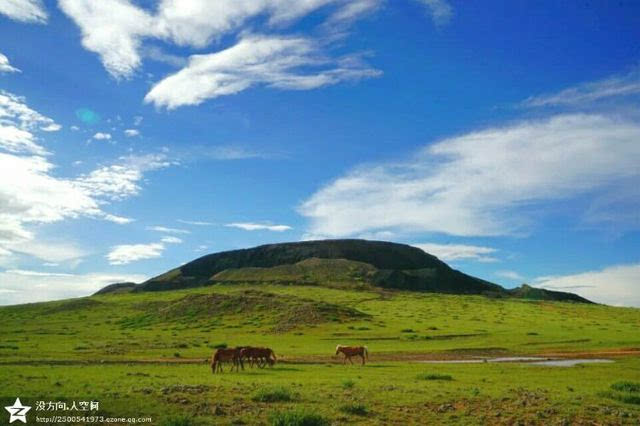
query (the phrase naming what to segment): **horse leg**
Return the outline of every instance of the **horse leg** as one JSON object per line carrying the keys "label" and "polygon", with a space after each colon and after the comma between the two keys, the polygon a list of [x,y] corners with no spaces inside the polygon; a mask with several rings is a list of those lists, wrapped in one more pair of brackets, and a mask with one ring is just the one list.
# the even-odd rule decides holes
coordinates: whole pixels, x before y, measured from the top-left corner
{"label": "horse leg", "polygon": [[360,355],[362,359],[362,365],[365,365],[365,358],[363,354]]}
{"label": "horse leg", "polygon": [[351,356],[348,357],[348,358],[351,364],[353,365],[353,362]]}

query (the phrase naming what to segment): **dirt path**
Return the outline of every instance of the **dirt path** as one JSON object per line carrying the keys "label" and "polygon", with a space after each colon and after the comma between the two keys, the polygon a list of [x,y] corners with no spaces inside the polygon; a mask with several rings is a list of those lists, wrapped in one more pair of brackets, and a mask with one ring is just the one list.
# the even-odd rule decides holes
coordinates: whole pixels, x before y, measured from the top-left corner
{"label": "dirt path", "polygon": [[[370,362],[404,362],[469,360],[488,359],[507,357],[534,357],[560,359],[581,359],[604,358],[640,357],[640,348],[616,348],[603,350],[576,352],[544,352],[528,354],[518,353],[473,352],[467,351],[463,353],[455,352],[417,353],[375,353],[370,355]],[[201,358],[161,358],[139,359],[105,359],[83,360],[23,360],[1,361],[0,365],[59,365],[134,364],[138,365],[155,364],[207,364],[211,358]],[[289,364],[337,364],[342,363],[342,358],[330,355],[320,355],[288,356],[279,354],[278,363]]]}

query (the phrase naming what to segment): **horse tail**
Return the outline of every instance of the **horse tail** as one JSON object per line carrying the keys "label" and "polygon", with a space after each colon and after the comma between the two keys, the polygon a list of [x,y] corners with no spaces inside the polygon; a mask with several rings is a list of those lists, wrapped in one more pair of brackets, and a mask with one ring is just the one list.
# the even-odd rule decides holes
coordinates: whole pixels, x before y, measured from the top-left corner
{"label": "horse tail", "polygon": [[369,359],[368,353],[368,349],[367,346],[363,346],[363,348],[364,354],[367,360]]}

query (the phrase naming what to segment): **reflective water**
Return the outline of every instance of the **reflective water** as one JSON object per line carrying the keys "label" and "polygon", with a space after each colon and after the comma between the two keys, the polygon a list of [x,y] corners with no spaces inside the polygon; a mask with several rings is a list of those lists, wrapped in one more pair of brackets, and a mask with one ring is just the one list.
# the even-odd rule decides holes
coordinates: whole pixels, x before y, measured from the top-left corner
{"label": "reflective water", "polygon": [[417,361],[421,363],[434,364],[466,364],[489,363],[498,363],[515,362],[526,363],[534,365],[568,367],[574,366],[578,364],[593,363],[611,363],[615,361],[607,359],[555,359],[539,357],[498,357],[496,358],[484,358],[462,359],[438,360],[431,360]]}

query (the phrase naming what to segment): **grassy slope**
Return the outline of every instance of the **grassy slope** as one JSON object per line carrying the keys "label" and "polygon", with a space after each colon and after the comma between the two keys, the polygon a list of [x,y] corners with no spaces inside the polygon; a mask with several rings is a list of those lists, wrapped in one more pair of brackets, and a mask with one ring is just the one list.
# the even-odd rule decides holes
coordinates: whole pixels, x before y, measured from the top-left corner
{"label": "grassy slope", "polygon": [[[0,382],[6,384],[0,392],[7,400],[14,395],[73,397],[91,395],[114,415],[147,413],[164,417],[171,413],[187,413],[210,422],[217,402],[223,414],[215,418],[224,424],[244,419],[247,424],[266,420],[269,413],[294,403],[253,403],[250,396],[260,388],[284,385],[294,394],[298,405],[308,406],[334,420],[373,423],[419,424],[426,420],[477,423],[487,414],[496,422],[517,418],[546,423],[536,412],[555,420],[595,418],[610,424],[638,422],[638,405],[621,403],[605,396],[611,383],[620,380],[640,380],[640,359],[629,358],[610,364],[563,369],[511,364],[433,365],[406,362],[410,358],[465,356],[472,354],[531,354],[573,351],[578,352],[640,347],[640,310],[591,305],[416,293],[335,289],[312,286],[256,285],[218,285],[182,291],[107,295],[57,302],[0,308]],[[51,366],[47,361],[27,366],[19,364],[31,360],[204,360],[219,343],[265,345],[273,347],[280,359],[308,361],[313,364],[280,364],[274,369],[213,377],[205,363],[167,365],[108,364],[89,366],[69,365]],[[336,343],[368,345],[373,363],[365,368],[336,365],[332,356]],[[283,315],[297,312],[311,301],[318,301],[329,307],[314,319],[298,315],[279,333]],[[342,413],[338,406],[355,401],[374,413],[367,417]],[[417,380],[418,373],[442,373],[454,376],[451,382]],[[353,389],[343,385],[345,379],[355,382]],[[180,388],[176,385],[199,385],[198,389]],[[249,296],[252,306],[243,305]]]}
{"label": "grassy slope", "polygon": [[[249,285],[218,285],[204,288],[165,292],[107,295],[75,300],[0,308],[1,360],[52,359],[136,359],[173,357],[176,350],[183,357],[205,357],[211,354],[208,347],[223,342],[230,345],[267,344],[286,357],[322,356],[329,355],[337,343],[366,343],[374,353],[397,351],[414,353],[487,348],[500,348],[512,353],[538,353],[548,351],[586,350],[640,346],[640,314],[638,310],[595,305],[485,298],[481,296],[461,296],[415,293],[332,289],[313,286]],[[237,296],[251,289],[273,295],[291,309],[296,309],[297,304],[315,300],[360,312],[367,315],[350,317],[343,323],[338,315],[335,319],[329,314],[326,321],[308,325],[302,317],[298,326],[285,333],[272,334],[282,307],[273,310],[236,307],[216,314],[216,309],[165,318],[154,310],[154,304],[183,303],[186,296],[215,294]]]}

